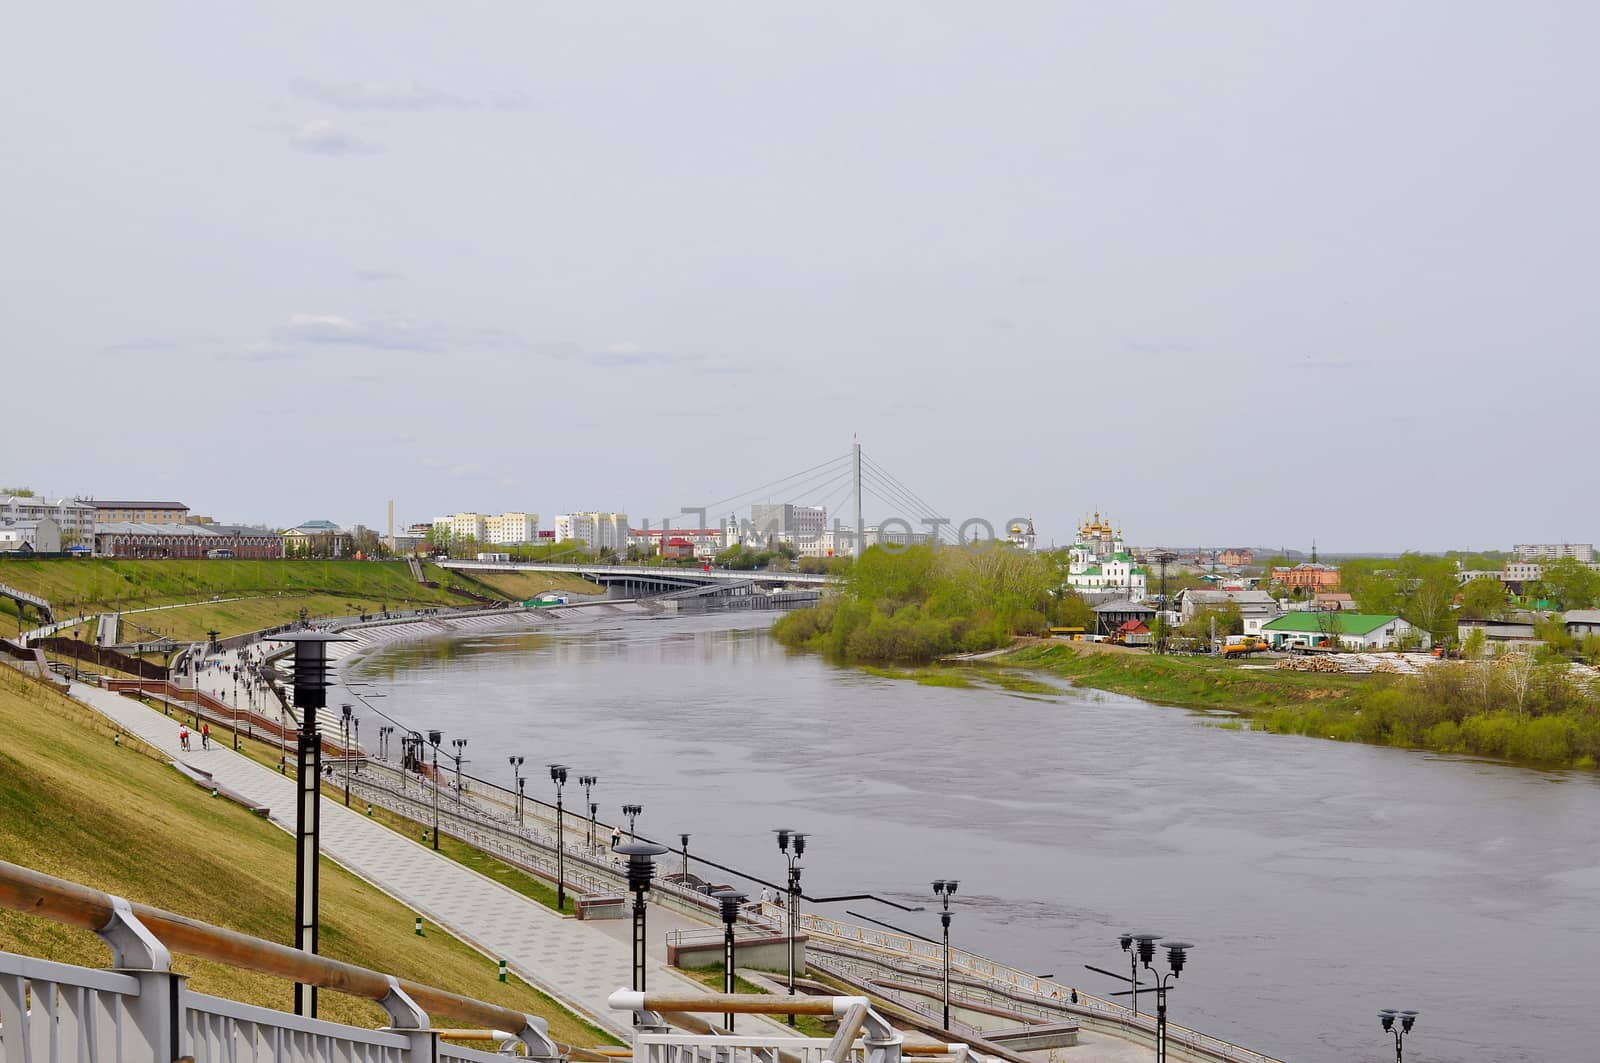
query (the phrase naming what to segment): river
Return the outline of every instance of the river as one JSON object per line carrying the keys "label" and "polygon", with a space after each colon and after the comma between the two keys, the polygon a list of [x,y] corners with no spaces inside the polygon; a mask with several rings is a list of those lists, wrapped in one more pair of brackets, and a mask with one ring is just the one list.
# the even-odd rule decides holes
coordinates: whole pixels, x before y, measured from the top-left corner
{"label": "river", "polygon": [[858,902],[849,907],[931,936],[938,935],[928,881],[959,878],[954,943],[1103,995],[1119,987],[1082,965],[1125,969],[1118,932],[1147,929],[1197,943],[1170,1004],[1171,1020],[1294,1061],[1384,1060],[1393,1052],[1375,1014],[1383,1006],[1421,1010],[1407,1055],[1420,1060],[1539,1061],[1600,1057],[1592,962],[1600,947],[1600,782],[1594,774],[1539,771],[1460,758],[1220,728],[1215,717],[1082,689],[1047,698],[880,679],[784,650],[765,633],[771,613],[584,624],[554,634],[468,637],[402,645],[355,663],[352,672],[388,695],[381,708],[410,726],[468,739],[469,772],[508,784],[507,753],[527,756],[530,793],[551,800],[548,761],[597,775],[601,820],[617,819],[622,802],[642,803],[639,833],[666,840],[688,830],[694,853],[780,879],[783,867],[770,828],[788,826],[812,832],[803,885],[815,896],[872,891],[931,907],[916,915]]}

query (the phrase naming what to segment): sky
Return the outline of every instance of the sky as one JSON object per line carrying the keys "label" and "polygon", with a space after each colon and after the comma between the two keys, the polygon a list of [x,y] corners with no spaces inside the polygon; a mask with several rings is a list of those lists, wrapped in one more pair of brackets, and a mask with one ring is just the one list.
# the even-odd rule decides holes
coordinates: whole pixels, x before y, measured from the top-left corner
{"label": "sky", "polygon": [[[177,499],[218,520],[289,525],[317,517],[381,527],[391,497],[402,524],[457,510],[619,510],[658,521],[845,455],[856,437],[875,464],[954,520],[1033,515],[1042,542],[1066,542],[1085,513],[1108,511],[1134,542],[1278,545],[1356,551],[1600,540],[1595,438],[1599,420],[1600,78],[1592,64],[1600,7],[1588,2],[1230,2],[518,3],[32,4],[7,11],[0,48],[0,482],[56,493]],[[869,497],[869,522],[893,511]]]}

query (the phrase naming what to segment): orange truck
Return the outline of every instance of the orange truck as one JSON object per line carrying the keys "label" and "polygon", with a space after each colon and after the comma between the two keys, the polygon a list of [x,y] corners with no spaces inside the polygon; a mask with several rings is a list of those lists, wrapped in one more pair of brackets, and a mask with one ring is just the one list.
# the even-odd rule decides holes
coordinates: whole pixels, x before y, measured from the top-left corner
{"label": "orange truck", "polygon": [[1269,647],[1265,641],[1250,636],[1236,641],[1232,641],[1223,646],[1221,653],[1224,658],[1243,658],[1255,653],[1267,651]]}

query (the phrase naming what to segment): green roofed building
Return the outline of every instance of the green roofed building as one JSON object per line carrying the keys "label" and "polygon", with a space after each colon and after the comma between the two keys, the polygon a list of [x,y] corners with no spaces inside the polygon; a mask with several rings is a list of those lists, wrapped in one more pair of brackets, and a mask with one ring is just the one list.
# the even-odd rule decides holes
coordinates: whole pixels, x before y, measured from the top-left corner
{"label": "green roofed building", "polygon": [[1261,634],[1274,649],[1317,648],[1360,650],[1388,649],[1415,640],[1418,647],[1427,648],[1430,636],[1396,615],[1314,610],[1290,613],[1262,624]]}

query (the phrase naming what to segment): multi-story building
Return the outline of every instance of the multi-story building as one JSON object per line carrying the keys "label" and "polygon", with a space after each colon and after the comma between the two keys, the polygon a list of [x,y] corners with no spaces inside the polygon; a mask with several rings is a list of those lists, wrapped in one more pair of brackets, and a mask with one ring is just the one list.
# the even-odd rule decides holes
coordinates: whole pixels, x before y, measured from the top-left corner
{"label": "multi-story building", "polygon": [[336,558],[352,556],[354,549],[354,537],[350,532],[327,520],[311,520],[303,523],[282,533],[281,539],[285,553],[290,556]]}
{"label": "multi-story building", "polygon": [[96,526],[94,534],[94,551],[97,556],[122,558],[173,559],[271,559],[284,557],[287,536],[280,536],[269,529],[215,524],[206,525],[152,524],[133,522],[107,522]]}
{"label": "multi-story building", "polygon": [[624,551],[628,544],[630,530],[627,514],[615,512],[585,511],[557,515],[554,519],[557,541],[577,541],[587,550],[594,551],[603,550]]}
{"label": "multi-story building", "polygon": [[760,543],[768,545],[778,542],[786,542],[798,545],[805,541],[819,539],[828,526],[826,508],[783,503],[779,504],[752,504],[750,522],[754,536]]}
{"label": "multi-story building", "polygon": [[1069,549],[1068,585],[1077,592],[1102,594],[1114,592],[1133,601],[1139,601],[1147,596],[1148,572],[1127,549],[1120,528],[1113,529],[1108,517],[1104,519],[1097,513],[1078,528],[1076,541]]}
{"label": "multi-story building", "polygon": [[1585,563],[1593,563],[1595,559],[1595,550],[1592,543],[1561,543],[1559,544],[1518,544],[1513,547],[1513,556],[1520,561],[1554,560],[1560,558],[1573,558]]}
{"label": "multi-story building", "polygon": [[1296,590],[1316,592],[1337,590],[1340,582],[1339,569],[1314,561],[1304,563],[1291,567],[1273,567],[1271,574],[1271,582]]}
{"label": "multi-story building", "polygon": [[1216,557],[1217,563],[1230,567],[1238,567],[1247,566],[1253,563],[1253,551],[1247,548],[1229,548],[1219,551]]}
{"label": "multi-story building", "polygon": [[51,519],[58,525],[64,543],[85,542],[92,537],[97,512],[92,504],[64,497],[53,499],[31,496],[0,496],[0,526]]}
{"label": "multi-story building", "polygon": [[515,545],[537,541],[539,516],[535,513],[512,511],[496,515],[468,511],[437,517],[432,521],[436,533],[447,535],[452,543],[471,539],[480,544],[497,545]]}
{"label": "multi-story building", "polygon": [[51,516],[35,520],[24,520],[0,526],[0,552],[60,553],[63,549],[62,532],[59,524]]}
{"label": "multi-story building", "polygon": [[81,499],[95,508],[95,523],[127,522],[158,525],[187,523],[190,508],[179,502]]}
{"label": "multi-story building", "polygon": [[538,542],[539,514],[519,511],[512,511],[497,515],[485,516],[484,521],[484,535],[480,541],[494,545],[517,545]]}

